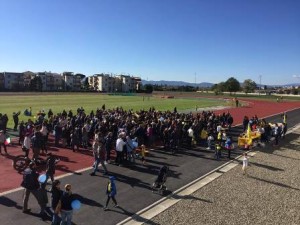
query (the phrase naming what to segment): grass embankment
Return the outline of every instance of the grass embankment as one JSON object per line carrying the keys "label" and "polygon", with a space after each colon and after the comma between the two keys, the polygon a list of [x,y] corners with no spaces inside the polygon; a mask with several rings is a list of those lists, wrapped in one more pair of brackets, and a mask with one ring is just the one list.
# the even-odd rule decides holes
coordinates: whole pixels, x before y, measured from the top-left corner
{"label": "grass embankment", "polygon": [[[20,120],[26,121],[31,117],[24,116],[23,113],[25,109],[33,108],[32,109],[33,116],[37,114],[38,111],[43,110],[47,113],[50,108],[55,114],[61,112],[65,109],[66,111],[71,110],[75,113],[78,107],[83,107],[87,113],[102,107],[104,103],[107,109],[112,109],[117,107],[121,107],[127,110],[132,108],[134,111],[143,109],[147,110],[151,107],[155,107],[155,109],[163,111],[169,110],[172,111],[176,106],[178,111],[184,111],[190,109],[195,109],[195,107],[201,108],[218,106],[228,104],[223,100],[219,99],[193,98],[181,98],[177,96],[173,99],[162,98],[149,96],[115,96],[100,94],[78,94],[74,93],[70,94],[57,94],[45,94],[39,95],[35,94],[17,95],[0,95],[1,100],[0,103],[0,113],[8,115],[9,119],[8,127],[13,127],[13,121],[12,116],[13,112],[21,111]],[[31,119],[34,119],[32,116]]]}

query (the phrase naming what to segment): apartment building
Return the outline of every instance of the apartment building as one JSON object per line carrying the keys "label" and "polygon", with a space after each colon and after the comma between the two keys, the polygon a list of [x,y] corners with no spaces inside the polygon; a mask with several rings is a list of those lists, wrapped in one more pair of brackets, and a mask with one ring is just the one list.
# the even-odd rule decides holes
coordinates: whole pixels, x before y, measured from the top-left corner
{"label": "apartment building", "polygon": [[0,91],[6,90],[5,89],[5,82],[4,73],[0,73]]}
{"label": "apartment building", "polygon": [[108,74],[103,74],[95,74],[92,76],[88,77],[88,82],[92,90],[104,92],[115,92],[116,90],[116,83],[115,79],[112,75]]}
{"label": "apartment building", "polygon": [[74,75],[74,78],[73,89],[77,91],[81,90],[82,84],[82,82],[86,76],[82,74],[78,73]]}
{"label": "apartment building", "polygon": [[141,81],[142,80],[138,77],[132,77],[128,75],[121,75],[113,76],[109,74],[105,74],[101,73],[102,74],[96,74],[92,76],[88,77],[88,82],[92,90],[104,92],[135,92],[135,91],[140,89]]}
{"label": "apartment building", "polygon": [[11,72],[3,72],[4,76],[4,89],[6,90],[10,90],[17,91],[24,88],[24,75],[23,73]]}
{"label": "apartment building", "polygon": [[50,80],[53,80],[49,77],[52,76],[47,72],[37,72],[36,76],[39,77],[40,77],[40,78],[42,82],[42,91],[49,91],[50,88],[50,91],[53,87],[53,82]]}
{"label": "apartment building", "polygon": [[29,89],[31,81],[31,79],[33,79],[36,75],[37,74],[30,71],[27,71],[23,73],[24,75],[23,77],[24,81],[24,85],[25,89]]}
{"label": "apartment building", "polygon": [[81,89],[81,82],[85,75],[81,74],[75,74],[75,76],[73,72],[63,72],[62,76],[65,90],[70,91],[80,91]]}
{"label": "apartment building", "polygon": [[[21,91],[30,89],[31,81],[36,77],[40,77],[42,84],[42,91],[80,91],[82,86],[83,81],[86,76],[82,74],[70,72],[64,72],[61,74],[49,72],[39,72],[35,73],[30,71],[27,71],[23,73],[7,72],[0,72],[0,91],[8,90],[15,91]],[[88,77],[88,82],[91,90],[99,91],[104,92],[134,92],[140,89],[141,82],[141,78],[127,75],[120,75],[114,76],[111,74],[106,74],[102,73],[100,74],[95,74],[92,76]]]}

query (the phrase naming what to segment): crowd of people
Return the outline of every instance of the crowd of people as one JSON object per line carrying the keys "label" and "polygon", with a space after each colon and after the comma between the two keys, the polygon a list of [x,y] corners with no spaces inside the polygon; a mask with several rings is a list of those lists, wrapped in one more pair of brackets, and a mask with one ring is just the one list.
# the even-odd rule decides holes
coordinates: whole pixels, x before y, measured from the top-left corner
{"label": "crowd of people", "polygon": [[[183,145],[191,147],[196,144],[204,144],[208,135],[217,135],[217,128],[221,126],[230,128],[233,122],[233,119],[229,112],[218,115],[210,111],[193,114],[178,113],[176,107],[171,111],[164,112],[155,110],[153,107],[148,110],[142,110],[135,112],[132,110],[125,110],[122,108],[110,109],[106,109],[104,104],[102,108],[88,113],[81,107],[74,113],[72,110],[55,113],[50,109],[46,112],[42,110],[35,115],[35,120],[29,119],[26,121],[18,121],[19,112],[13,114],[14,122],[19,122],[19,143],[28,158],[31,154],[33,159],[37,159],[42,154],[47,154],[46,180],[42,183],[38,183],[38,175],[34,161],[30,165],[28,169],[24,172],[24,181],[22,185],[25,189],[23,203],[23,212],[26,213],[30,211],[28,207],[28,200],[31,193],[35,196],[41,208],[41,216],[43,217],[45,213],[45,206],[48,201],[45,195],[45,185],[50,177],[52,184],[52,202],[53,224],[57,223],[58,211],[60,211],[63,220],[71,220],[71,213],[58,210],[62,196],[67,195],[63,192],[59,195],[57,191],[60,181],[54,180],[55,166],[57,158],[48,152],[48,144],[49,136],[53,135],[54,139],[54,145],[58,147],[69,148],[74,152],[81,150],[92,150],[94,157],[93,171],[90,175],[95,175],[98,170],[98,165],[101,164],[105,175],[107,172],[106,163],[111,163],[111,154],[114,149],[116,152],[115,164],[121,165],[125,162],[134,162],[136,157],[136,148],[140,149],[142,163],[145,164],[146,148],[153,148],[158,144],[163,145],[165,149],[176,149]],[[112,178],[107,188],[108,197],[105,208],[106,209],[111,198],[117,207],[117,205],[114,197],[116,193],[115,186]],[[7,115],[1,115],[2,133],[6,132],[7,124],[8,120]],[[65,186],[65,193],[69,193],[70,187]],[[28,176],[33,180],[25,182]],[[70,210],[70,205],[64,210],[66,211]]]}
{"label": "crowd of people", "polygon": [[[205,146],[209,149],[214,149],[216,158],[220,159],[221,153],[220,148],[226,148],[230,159],[232,139],[226,135],[226,131],[230,130],[233,123],[233,117],[229,112],[218,115],[211,111],[205,111],[194,114],[178,113],[176,107],[171,111],[157,111],[153,107],[148,110],[132,111],[121,108],[111,109],[106,109],[104,104],[102,108],[88,113],[81,106],[74,114],[72,110],[55,113],[50,109],[46,112],[42,110],[36,116],[34,121],[30,119],[19,122],[19,142],[27,157],[32,149],[32,159],[38,158],[40,154],[47,154],[46,182],[39,184],[35,164],[31,163],[28,169],[24,173],[24,182],[26,174],[31,173],[35,183],[28,187],[23,181],[22,185],[25,189],[23,203],[23,212],[29,212],[28,201],[30,192],[36,197],[41,208],[41,214],[45,214],[45,206],[48,201],[41,197],[49,177],[52,182],[52,208],[53,224],[57,224],[58,213],[60,212],[62,220],[71,221],[72,216],[71,209],[71,185],[66,185],[64,192],[60,191],[60,181],[54,180],[55,166],[57,158],[48,152],[48,146],[49,134],[54,136],[54,146],[68,148],[75,152],[81,150],[93,150],[94,160],[92,176],[97,173],[99,164],[101,163],[104,175],[108,173],[106,164],[111,162],[112,150],[116,151],[115,165],[123,165],[124,161],[131,163],[135,161],[137,148],[140,149],[143,165],[146,161],[145,156],[146,148],[153,148],[158,144],[163,145],[166,150],[175,150],[180,147],[192,148],[197,144]],[[250,119],[245,116],[243,123],[245,133],[249,124],[252,130],[258,130],[261,134],[261,141],[268,141],[274,129],[264,120],[259,120],[256,115]],[[114,178],[110,178],[107,188],[108,197],[104,208],[106,211],[110,198],[118,206],[115,198],[116,190]],[[6,114],[0,116],[1,133],[5,133],[8,119]],[[13,113],[14,117],[18,117],[19,113]],[[281,126],[276,132],[281,133]],[[0,139],[0,150],[1,148],[1,137]],[[286,131],[286,126],[282,128]]]}
{"label": "crowd of people", "polygon": [[[134,156],[133,153],[137,146],[146,146],[146,148],[151,148],[158,144],[163,145],[165,149],[176,149],[181,146],[193,147],[193,145],[206,143],[208,135],[213,135],[217,137],[219,127],[226,127],[230,129],[233,122],[233,119],[229,112],[218,115],[210,111],[204,111],[195,115],[191,113],[186,114],[182,113],[178,113],[176,107],[171,111],[162,112],[152,108],[135,112],[132,110],[124,110],[122,107],[110,110],[105,109],[105,104],[102,108],[88,113],[81,107],[74,113],[70,110],[61,112],[54,114],[51,109],[37,113],[35,122],[29,118],[27,122],[21,121],[19,124],[19,143],[27,153],[31,148],[33,152],[33,158],[39,157],[39,154],[46,154],[49,134],[54,136],[54,144],[58,147],[69,148],[75,151],[86,149],[101,149],[101,152],[93,152],[99,155],[105,155],[104,160],[110,163],[111,153],[114,148],[117,153],[117,163],[122,164],[123,159],[131,160]],[[8,119],[1,119],[3,125],[2,129],[5,133]],[[16,118],[20,113],[13,113]]]}

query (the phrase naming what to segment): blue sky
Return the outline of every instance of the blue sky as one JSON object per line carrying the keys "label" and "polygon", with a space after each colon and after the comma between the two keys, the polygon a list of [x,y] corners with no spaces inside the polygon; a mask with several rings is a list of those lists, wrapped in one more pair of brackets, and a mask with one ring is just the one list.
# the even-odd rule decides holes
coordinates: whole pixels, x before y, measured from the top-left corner
{"label": "blue sky", "polygon": [[292,75],[300,75],[300,0],[294,0],[151,0],[51,0],[46,1],[28,0],[0,0],[0,71],[49,71],[56,72],[71,71],[88,75],[104,72],[117,74],[122,73],[140,76],[144,79],[153,80],[172,80],[194,82],[196,73],[196,82],[211,82],[216,83],[227,80],[231,75],[242,82],[246,79],[251,79],[259,83],[259,75],[262,75],[262,84],[282,84],[300,82]]}

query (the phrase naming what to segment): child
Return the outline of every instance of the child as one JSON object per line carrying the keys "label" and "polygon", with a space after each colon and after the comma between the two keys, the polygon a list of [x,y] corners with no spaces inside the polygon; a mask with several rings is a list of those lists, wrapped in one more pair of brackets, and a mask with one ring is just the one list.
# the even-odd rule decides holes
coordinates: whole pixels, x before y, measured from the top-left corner
{"label": "child", "polygon": [[212,144],[212,143],[214,140],[214,138],[212,134],[208,134],[210,135],[207,137],[207,143],[208,145],[207,150],[211,150]]}
{"label": "child", "polygon": [[141,156],[142,158],[141,159],[144,166],[146,162],[145,159],[146,149],[145,145],[141,145]]}
{"label": "child", "polygon": [[243,156],[243,160],[242,158],[243,164],[242,168],[243,172],[243,175],[247,175],[248,160],[248,158],[247,153],[244,153]]}
{"label": "child", "polygon": [[218,161],[221,157],[221,147],[220,143],[216,143],[215,146],[215,156]]}
{"label": "child", "polygon": [[114,176],[110,176],[109,178],[109,182],[108,182],[106,190],[107,198],[106,204],[104,208],[105,211],[108,210],[108,204],[110,200],[111,197],[115,205],[113,206],[115,207],[119,207],[115,198],[115,196],[117,193],[117,191],[116,186],[114,180],[115,182],[115,178]]}
{"label": "child", "polygon": [[231,159],[231,155],[232,145],[232,141],[231,137],[227,137],[226,141],[225,142],[225,149],[227,150],[228,154],[228,159]]}

